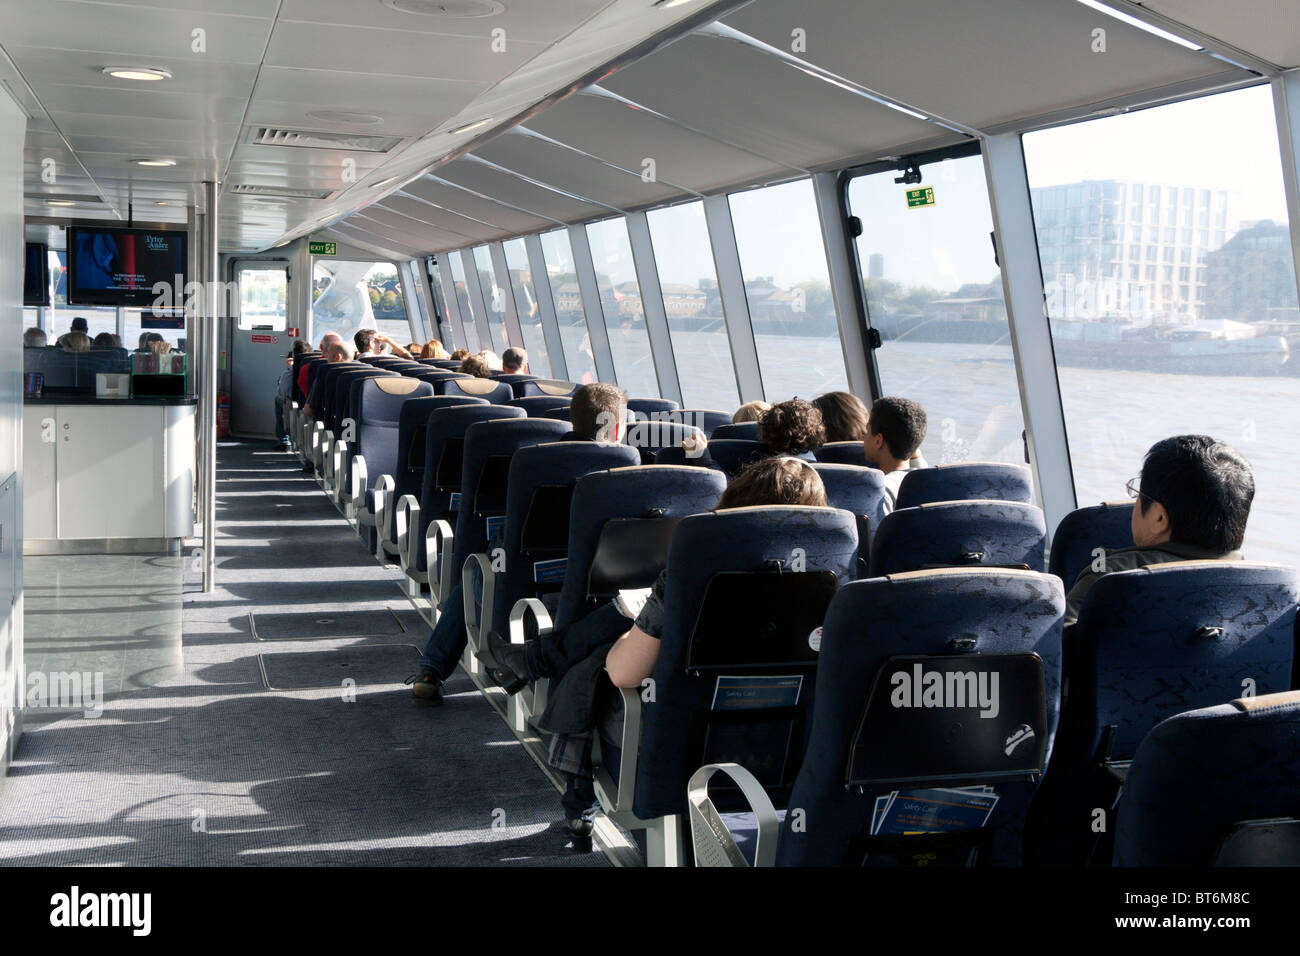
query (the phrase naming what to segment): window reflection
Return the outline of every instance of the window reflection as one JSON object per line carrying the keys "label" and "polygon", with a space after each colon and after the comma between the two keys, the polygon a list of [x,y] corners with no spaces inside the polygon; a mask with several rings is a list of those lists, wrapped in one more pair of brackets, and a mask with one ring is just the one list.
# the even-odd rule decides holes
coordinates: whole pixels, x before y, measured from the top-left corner
{"label": "window reflection", "polygon": [[596,368],[569,238],[566,229],[557,229],[540,236],[547,271],[547,275],[565,354],[570,381],[588,383],[597,381]]}
{"label": "window reflection", "polygon": [[600,294],[600,302],[618,382],[632,397],[657,397],[659,393],[657,378],[651,353],[643,305],[625,222],[621,217],[587,225],[592,261]]}

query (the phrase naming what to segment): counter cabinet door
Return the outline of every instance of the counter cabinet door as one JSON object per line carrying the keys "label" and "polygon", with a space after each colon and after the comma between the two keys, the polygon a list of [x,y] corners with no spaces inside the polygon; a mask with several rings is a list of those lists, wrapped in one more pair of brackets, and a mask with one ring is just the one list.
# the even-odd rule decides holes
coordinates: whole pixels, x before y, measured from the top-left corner
{"label": "counter cabinet door", "polygon": [[139,538],[162,538],[165,530],[165,505],[162,499],[163,451],[163,407],[122,405],[118,406],[59,406],[57,420],[58,523],[60,539]]}

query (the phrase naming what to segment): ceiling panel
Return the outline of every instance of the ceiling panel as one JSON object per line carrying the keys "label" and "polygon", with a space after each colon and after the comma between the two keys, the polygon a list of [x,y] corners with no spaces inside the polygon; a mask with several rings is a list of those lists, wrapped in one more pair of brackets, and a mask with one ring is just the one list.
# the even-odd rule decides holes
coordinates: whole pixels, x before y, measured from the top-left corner
{"label": "ceiling panel", "polygon": [[[200,56],[226,63],[259,63],[271,26],[274,6],[264,4],[265,18],[223,15],[219,1],[205,6],[202,12],[168,7],[136,8],[77,0],[40,0],[39,15],[34,15],[33,3],[10,0],[0,4],[0,35],[6,45],[112,53],[132,57],[175,57]],[[204,52],[194,52],[196,28],[204,30]]]}
{"label": "ceiling panel", "polygon": [[419,33],[438,33],[456,36],[490,39],[494,29],[504,29],[507,45],[517,40],[523,42],[549,42],[578,26],[608,4],[608,0],[547,0],[543,3],[508,0],[504,13],[486,17],[460,17],[419,15],[398,11],[376,2],[364,4],[351,0],[284,0],[281,12],[281,21],[301,21]]}
{"label": "ceiling panel", "polygon": [[[427,225],[467,240],[484,232],[495,230],[496,226],[488,226],[447,210],[423,204],[406,205],[414,201],[407,199],[399,208],[406,210],[404,214],[387,210],[388,216],[400,216],[406,224],[405,228],[420,230]],[[364,215],[375,206],[364,208],[353,215]]]}
{"label": "ceiling panel", "polygon": [[696,129],[788,166],[811,168],[944,134],[935,126],[813,77],[777,59],[736,42],[713,37],[689,36],[602,80],[601,86]]}
{"label": "ceiling panel", "polygon": [[594,217],[609,212],[605,208],[555,192],[468,158],[465,158],[437,168],[433,175],[471,190],[499,198],[503,201],[561,222],[572,222]]}
{"label": "ceiling panel", "polygon": [[518,40],[508,43],[497,53],[488,42],[420,33],[317,24],[280,22],[277,26],[267,53],[267,65],[305,69],[339,69],[347,72],[457,79],[489,83],[499,80],[545,48],[545,44]]}
{"label": "ceiling panel", "polygon": [[562,100],[525,124],[527,128],[630,170],[642,170],[645,159],[654,159],[656,176],[664,182],[699,191],[796,172],[790,167],[782,166],[746,151],[728,146],[639,108],[604,96],[579,94]]}
{"label": "ceiling panel", "polygon": [[252,90],[257,71],[256,63],[236,63],[194,55],[179,57],[149,57],[145,63],[134,63],[169,71],[173,78],[159,83],[143,83],[106,76],[102,71],[105,66],[132,65],[101,53],[25,47],[6,44],[5,48],[28,81],[35,87],[72,87],[117,90],[132,94],[193,94],[216,97],[240,97],[246,100]]}
{"label": "ceiling panel", "polygon": [[424,177],[406,185],[401,192],[465,215],[500,227],[509,231],[526,232],[546,228],[554,224],[550,221],[473,194],[455,186]]}
{"label": "ceiling panel", "polygon": [[633,208],[665,201],[682,195],[680,190],[660,182],[645,182],[639,174],[623,171],[536,138],[519,133],[509,132],[475,150],[477,155],[506,168],[581,197],[621,209]]}
{"label": "ceiling panel", "polygon": [[[808,0],[796,6],[771,0],[759,0],[725,17],[723,22],[779,49],[789,49],[793,30],[805,30],[808,60],[844,78],[903,100],[915,107],[981,129],[1182,81],[1236,72],[1207,55],[1190,51],[1070,0],[984,0],[980,3],[954,3],[949,0],[896,0],[866,4],[827,0]],[[1092,52],[1092,31],[1099,26],[1106,30],[1106,52]]]}
{"label": "ceiling panel", "polygon": [[451,115],[473,99],[486,85],[481,82],[415,77],[395,77],[327,70],[265,67],[259,77],[254,103],[279,101],[304,105],[311,109],[329,108],[383,113],[388,109],[437,116]]}
{"label": "ceiling panel", "polygon": [[1232,0],[1231,4],[1218,0],[1143,0],[1142,5],[1263,59],[1287,68],[1300,67],[1300,6],[1293,0]]}

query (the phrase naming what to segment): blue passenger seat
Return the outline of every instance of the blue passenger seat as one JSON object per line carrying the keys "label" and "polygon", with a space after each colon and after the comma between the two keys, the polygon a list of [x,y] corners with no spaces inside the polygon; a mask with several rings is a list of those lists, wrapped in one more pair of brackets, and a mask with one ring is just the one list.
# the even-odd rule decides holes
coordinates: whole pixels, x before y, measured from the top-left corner
{"label": "blue passenger seat", "polygon": [[1045,565],[1046,527],[1042,511],[1034,506],[1010,501],[976,500],[972,501],[949,501],[896,510],[884,517],[872,538],[870,550],[870,575],[874,577],[940,567],[994,566],[1020,568],[1041,572]]}
{"label": "blue passenger seat", "polygon": [[899,489],[896,507],[902,509],[935,502],[980,499],[1020,502],[1030,504],[1034,502],[1031,472],[1026,465],[997,463],[962,463],[914,470],[907,473]]}

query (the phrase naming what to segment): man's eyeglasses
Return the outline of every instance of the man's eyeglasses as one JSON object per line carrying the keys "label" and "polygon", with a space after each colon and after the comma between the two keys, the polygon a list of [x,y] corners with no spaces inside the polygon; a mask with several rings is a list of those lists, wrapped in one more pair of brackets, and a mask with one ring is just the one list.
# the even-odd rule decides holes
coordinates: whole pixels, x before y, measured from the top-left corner
{"label": "man's eyeglasses", "polygon": [[1135,500],[1141,497],[1152,503],[1154,499],[1140,491],[1140,477],[1136,477],[1129,480],[1126,485],[1126,489],[1129,497]]}

